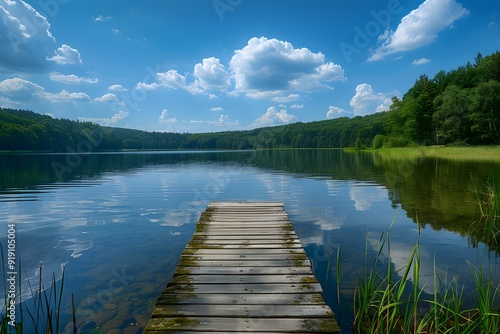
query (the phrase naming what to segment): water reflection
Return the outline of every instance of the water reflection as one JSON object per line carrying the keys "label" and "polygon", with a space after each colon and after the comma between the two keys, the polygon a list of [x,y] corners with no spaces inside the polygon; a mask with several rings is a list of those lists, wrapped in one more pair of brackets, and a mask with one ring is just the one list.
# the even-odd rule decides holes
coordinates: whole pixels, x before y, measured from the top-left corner
{"label": "water reflection", "polygon": [[[325,289],[327,302],[336,310],[336,290],[331,288],[334,271],[330,268],[330,281],[326,284],[328,258],[342,246],[344,317],[348,312],[354,279],[364,271],[365,255],[374,256],[381,233],[386,231],[394,220],[391,230],[391,266],[397,270],[406,265],[411,250],[418,239],[417,218],[423,228],[420,237],[423,276],[419,286],[430,292],[435,258],[440,277],[459,277],[462,282],[470,283],[470,273],[465,260],[491,265],[495,280],[500,280],[496,257],[489,257],[489,248],[480,242],[469,248],[469,239],[481,237],[472,235],[469,226],[478,216],[471,188],[477,182],[491,176],[500,179],[500,166],[491,163],[477,164],[418,159],[410,162],[364,153],[346,153],[334,150],[296,151],[225,152],[101,154],[87,156],[60,180],[52,166],[54,162],[65,163],[65,155],[0,156],[0,220],[15,224],[25,270],[33,280],[42,260],[45,281],[49,281],[53,272],[60,274],[61,265],[66,265],[67,275],[66,292],[74,292],[79,308],[81,333],[89,332],[97,326],[103,329],[119,328],[139,331],[145,325],[158,295],[169,280],[185,245],[191,237],[199,214],[211,200],[265,200],[282,201]],[[7,229],[0,229],[0,243],[5,244]],[[344,332],[349,333],[348,316],[343,325]],[[389,265],[386,251],[381,266]]]}

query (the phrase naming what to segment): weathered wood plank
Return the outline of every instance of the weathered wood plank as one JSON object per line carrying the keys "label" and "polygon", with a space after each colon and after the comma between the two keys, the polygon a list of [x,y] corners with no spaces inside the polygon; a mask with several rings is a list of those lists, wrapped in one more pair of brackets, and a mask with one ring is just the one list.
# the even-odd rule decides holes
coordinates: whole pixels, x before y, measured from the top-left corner
{"label": "weathered wood plank", "polygon": [[182,255],[180,259],[187,261],[205,261],[230,260],[241,261],[252,260],[256,261],[271,260],[306,260],[307,258],[305,254],[275,253],[269,253],[265,254],[259,253],[247,254],[235,254],[232,252],[224,254],[219,253],[202,255],[203,254],[191,255]]}
{"label": "weathered wood plank", "polygon": [[180,305],[159,305],[155,310],[152,317],[169,317],[176,316],[191,317],[195,316],[210,317],[234,317],[273,318],[277,317],[282,318],[299,317],[312,318],[333,317],[333,313],[330,308],[324,305],[291,305],[281,304],[257,305],[253,304],[245,305],[220,305],[198,304]]}
{"label": "weathered wood plank", "polygon": [[[158,331],[148,330],[147,333],[154,334],[166,334],[164,333],[173,334],[194,334],[192,333],[201,334],[214,334],[214,332],[200,331],[196,331],[196,332],[188,330],[180,330],[182,331],[172,330],[166,331],[160,330]],[[293,334],[295,333],[280,332],[275,331],[271,332],[250,332],[253,334]],[[218,334],[235,334],[235,332],[219,331],[215,332]]]}
{"label": "weathered wood plank", "polygon": [[276,202],[270,201],[263,202],[261,201],[218,201],[216,202],[212,202],[208,204],[208,208],[215,207],[219,208],[224,207],[238,207],[236,208],[245,207],[284,207],[283,203],[275,201]]}
{"label": "weathered wood plank", "polygon": [[245,255],[256,254],[262,255],[269,254],[289,254],[293,255],[302,254],[306,254],[303,248],[295,249],[276,248],[266,249],[234,249],[212,248],[206,249],[189,249],[184,251],[183,255],[194,255],[227,254]]}
{"label": "weathered wood plank", "polygon": [[290,334],[295,333],[340,333],[331,309],[324,303],[321,286],[312,272],[310,263],[281,202],[212,202],[201,215],[194,235],[182,254],[173,278],[159,297],[151,319],[144,331],[145,334],[164,333],[226,333],[245,332],[257,334],[270,333]]}
{"label": "weathered wood plank", "polygon": [[201,294],[197,295],[189,292],[184,292],[176,294],[169,292],[163,292],[158,299],[157,304],[160,305],[166,304],[173,305],[177,304],[182,305],[198,304],[221,305],[260,305],[263,307],[268,307],[265,305],[317,305],[323,303],[323,296],[319,293],[312,293],[308,294],[300,293],[291,293],[285,294],[281,293],[261,294],[243,293],[245,294],[227,294],[223,293],[209,294]]}
{"label": "weathered wood plank", "polygon": [[248,235],[225,235],[199,234],[190,241],[199,242],[203,242],[215,240],[224,242],[231,241],[239,242],[252,240],[252,242],[260,243],[260,241],[272,241],[278,239],[279,241],[292,239],[298,241],[299,241],[298,237],[294,234],[276,234],[268,235],[270,234]]}
{"label": "weathered wood plank", "polygon": [[310,274],[311,272],[310,266],[284,267],[278,267],[274,266],[270,267],[231,267],[227,266],[223,267],[184,267],[180,266],[176,268],[174,276],[184,275],[188,274],[193,275],[291,275],[295,274],[300,275]]}
{"label": "weathered wood plank", "polygon": [[317,283],[316,277],[313,275],[253,275],[208,275],[210,276],[202,275],[195,275],[191,274],[187,275],[178,276],[172,279],[169,285],[182,284],[279,284],[315,283]]}
{"label": "weathered wood plank", "polygon": [[273,239],[249,239],[251,238],[234,240],[228,239],[220,239],[212,236],[208,238],[199,238],[190,242],[194,244],[200,243],[206,245],[248,245],[252,244],[269,245],[276,245],[280,246],[283,244],[296,244],[300,245],[300,241],[296,238],[291,238],[285,237]]}
{"label": "weathered wood plank", "polygon": [[242,332],[265,331],[281,331],[293,333],[332,333],[339,332],[338,326],[333,318],[307,318],[303,319],[287,318],[235,318],[203,317],[177,317],[165,318],[152,318],[149,323],[148,330],[170,330],[211,331],[215,332],[224,331]]}
{"label": "weathered wood plank", "polygon": [[[193,248],[194,249],[275,249],[277,245],[269,244],[247,244],[231,245],[221,244],[209,245],[202,243],[191,243],[186,246],[187,249]],[[281,243],[282,247],[289,249],[300,249],[302,248],[301,244],[297,243],[288,244],[286,243]]]}
{"label": "weathered wood plank", "polygon": [[319,283],[297,283],[295,284],[223,284],[225,285],[217,284],[179,284],[168,287],[164,290],[167,292],[176,293],[188,292],[196,294],[210,294],[223,292],[226,294],[240,294],[249,293],[262,294],[279,293],[283,294],[290,293],[319,293],[323,292]]}
{"label": "weathered wood plank", "polygon": [[230,235],[250,235],[273,234],[295,234],[290,232],[286,231],[282,228],[270,227],[264,230],[260,228],[253,228],[245,227],[239,226],[241,227],[229,228],[222,228],[214,229],[210,228],[209,230],[203,231],[198,231],[196,235],[225,235],[223,234]]}
{"label": "weathered wood plank", "polygon": [[262,267],[289,267],[310,266],[311,264],[309,260],[254,260],[244,260],[240,262],[232,260],[216,260],[212,261],[208,260],[202,260],[204,261],[184,262],[180,262],[180,267],[255,267],[253,268]]}

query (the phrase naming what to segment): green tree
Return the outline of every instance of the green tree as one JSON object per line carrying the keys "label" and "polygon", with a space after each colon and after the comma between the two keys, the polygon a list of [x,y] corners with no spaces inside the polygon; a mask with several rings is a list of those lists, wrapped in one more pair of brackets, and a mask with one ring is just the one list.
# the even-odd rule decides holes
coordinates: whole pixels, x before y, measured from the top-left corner
{"label": "green tree", "polygon": [[488,82],[479,84],[473,91],[470,109],[471,131],[475,138],[473,144],[500,144],[500,83],[492,80]]}
{"label": "green tree", "polygon": [[470,131],[469,106],[469,89],[461,89],[453,84],[447,87],[444,93],[435,98],[434,104],[436,108],[436,111],[433,116],[434,126],[436,129],[436,143],[441,144],[457,142],[465,142],[469,140],[471,134]]}

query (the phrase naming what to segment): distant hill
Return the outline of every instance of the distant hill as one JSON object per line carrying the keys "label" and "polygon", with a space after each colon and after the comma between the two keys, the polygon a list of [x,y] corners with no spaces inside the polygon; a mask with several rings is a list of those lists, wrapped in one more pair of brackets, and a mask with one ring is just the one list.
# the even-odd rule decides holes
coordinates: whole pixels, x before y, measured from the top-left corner
{"label": "distant hill", "polygon": [[450,72],[440,71],[433,79],[423,74],[401,99],[394,97],[389,111],[361,117],[344,118],[306,123],[299,123],[241,131],[231,131],[212,133],[189,134],[154,132],[100,126],[94,123],[57,119],[26,110],[0,109],[0,150],[12,151],[19,150],[61,152],[83,151],[181,149],[250,149],[273,148],[307,148],[384,147],[404,146],[412,144],[485,145],[500,144],[500,51],[486,57],[478,54],[473,65],[469,63]]}
{"label": "distant hill", "polygon": [[24,110],[0,109],[0,149],[9,151],[18,150],[61,152],[82,151],[130,150],[183,149],[249,149],[272,148],[337,148],[354,146],[357,139],[361,134],[367,143],[376,135],[383,132],[383,125],[385,113],[370,115],[365,117],[345,118],[307,123],[296,123],[280,126],[262,128],[244,131],[231,131],[212,133],[189,134],[154,132],[148,132],[130,129],[105,127],[89,122],[82,122],[63,119],[55,119],[51,117]]}

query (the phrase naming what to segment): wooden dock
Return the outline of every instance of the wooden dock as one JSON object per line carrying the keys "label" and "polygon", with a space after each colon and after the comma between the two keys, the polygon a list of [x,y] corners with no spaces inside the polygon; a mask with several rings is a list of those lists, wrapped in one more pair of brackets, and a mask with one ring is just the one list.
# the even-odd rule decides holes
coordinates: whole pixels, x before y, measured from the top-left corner
{"label": "wooden dock", "polygon": [[173,278],[159,298],[151,318],[143,333],[232,333],[236,332],[269,333],[341,333],[332,312],[324,302],[321,287],[312,272],[311,266],[284,209],[283,203],[273,202],[211,202],[197,223],[195,234],[184,250]]}

